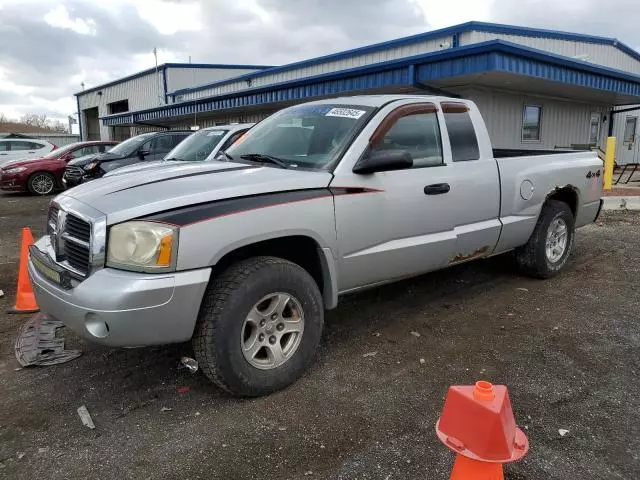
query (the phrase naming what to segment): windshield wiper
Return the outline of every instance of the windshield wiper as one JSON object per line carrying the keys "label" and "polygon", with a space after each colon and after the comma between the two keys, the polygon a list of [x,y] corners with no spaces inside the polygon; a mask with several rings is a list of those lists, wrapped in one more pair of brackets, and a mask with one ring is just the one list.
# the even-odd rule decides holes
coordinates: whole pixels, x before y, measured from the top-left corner
{"label": "windshield wiper", "polygon": [[232,161],[233,161],[233,157],[225,151],[223,150],[221,150],[217,153],[216,158],[217,160],[219,156],[224,156],[227,160]]}
{"label": "windshield wiper", "polygon": [[185,160],[176,157],[173,157],[169,158],[165,158],[164,161],[183,161]]}
{"label": "windshield wiper", "polygon": [[287,169],[291,166],[286,161],[277,157],[271,155],[255,153],[249,154],[241,155],[241,159],[259,162],[267,163],[271,163],[279,166],[282,168]]}

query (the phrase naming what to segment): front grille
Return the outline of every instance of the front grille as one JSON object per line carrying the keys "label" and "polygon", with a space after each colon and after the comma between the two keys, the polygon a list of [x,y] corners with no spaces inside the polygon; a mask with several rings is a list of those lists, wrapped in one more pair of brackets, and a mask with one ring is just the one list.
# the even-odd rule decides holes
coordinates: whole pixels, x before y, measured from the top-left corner
{"label": "front grille", "polygon": [[82,178],[84,174],[84,170],[80,167],[74,166],[69,166],[65,169],[64,176],[64,177],[74,180],[78,180]]}
{"label": "front grille", "polygon": [[[84,274],[88,274],[90,259],[90,251],[91,227],[89,223],[82,219],[70,213],[66,215],[64,250],[64,255],[69,265]],[[79,242],[73,241],[78,239]]]}
{"label": "front grille", "polygon": [[89,223],[69,213],[66,218],[66,223],[65,230],[69,236],[76,238],[88,243],[90,239],[91,228]]}

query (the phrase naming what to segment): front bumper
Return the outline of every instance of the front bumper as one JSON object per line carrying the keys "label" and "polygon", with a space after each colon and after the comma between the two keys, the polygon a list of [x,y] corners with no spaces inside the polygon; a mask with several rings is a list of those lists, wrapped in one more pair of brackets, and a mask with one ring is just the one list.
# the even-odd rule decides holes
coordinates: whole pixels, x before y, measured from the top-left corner
{"label": "front bumper", "polygon": [[0,189],[8,191],[27,191],[26,184],[23,178],[18,175],[20,174],[4,174],[0,173]]}
{"label": "front bumper", "polygon": [[[208,268],[168,274],[148,274],[122,271],[109,268],[100,269],[79,283],[75,282],[72,288],[66,289],[50,280],[37,270],[30,257],[28,269],[34,288],[35,295],[41,310],[62,322],[81,336],[98,343],[111,346],[129,347],[184,342],[192,337],[202,299],[212,270]],[[42,252],[46,251],[47,237],[43,237],[34,245]]]}

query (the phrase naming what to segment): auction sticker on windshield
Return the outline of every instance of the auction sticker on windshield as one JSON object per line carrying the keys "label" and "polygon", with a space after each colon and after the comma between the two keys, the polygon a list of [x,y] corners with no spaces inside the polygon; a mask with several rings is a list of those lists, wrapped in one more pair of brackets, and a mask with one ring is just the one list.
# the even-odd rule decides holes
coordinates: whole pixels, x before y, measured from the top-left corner
{"label": "auction sticker on windshield", "polygon": [[224,134],[226,132],[222,131],[210,131],[207,136],[220,136]]}
{"label": "auction sticker on windshield", "polygon": [[328,112],[327,112],[325,116],[330,116],[348,118],[358,119],[367,112],[362,110],[347,108],[333,108]]}

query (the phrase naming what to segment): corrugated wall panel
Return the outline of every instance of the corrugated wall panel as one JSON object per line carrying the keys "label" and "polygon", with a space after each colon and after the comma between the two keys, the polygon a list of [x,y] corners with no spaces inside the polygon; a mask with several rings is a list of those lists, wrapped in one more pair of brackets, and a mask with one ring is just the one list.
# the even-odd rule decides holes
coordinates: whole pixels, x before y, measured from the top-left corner
{"label": "corrugated wall panel", "polygon": [[[312,76],[339,71],[362,66],[440,50],[440,44],[451,43],[452,39],[449,35],[435,40],[419,41],[414,44],[406,45],[374,53],[353,56],[309,66],[257,77],[251,81],[251,88],[259,87]],[[247,82],[244,80],[193,92],[188,92],[182,95],[181,101],[190,100],[239,91],[248,88]]]}
{"label": "corrugated wall panel", "polygon": [[499,39],[579,60],[640,75],[640,62],[629,55],[611,45],[538,37],[505,34],[477,31],[473,31],[461,34],[461,45],[467,45],[492,40]]}
{"label": "corrugated wall panel", "polygon": [[167,70],[167,90],[170,92],[182,89],[219,81],[258,71],[254,69],[236,69],[190,68],[175,68],[169,67]]}
{"label": "corrugated wall panel", "polygon": [[[640,163],[640,142],[637,140],[640,135],[640,109],[620,113],[614,116],[614,121],[613,136],[617,138],[616,147],[616,164],[623,165],[635,163]],[[633,142],[624,143],[624,136],[627,118],[636,118],[636,140]],[[640,107],[640,105],[628,105],[617,109],[624,109],[636,107]]]}
{"label": "corrugated wall panel", "polygon": [[[608,116],[609,107],[605,105],[593,105],[562,101],[540,96],[532,96],[472,89],[463,92],[464,96],[476,102],[485,120],[494,148],[548,149],[559,147],[567,147],[573,144],[587,144],[589,140],[589,133],[591,114],[597,112]],[[526,104],[542,106],[541,137],[540,142],[523,142],[521,137],[523,108]],[[608,124],[604,122],[600,129],[600,147],[604,147]]]}

